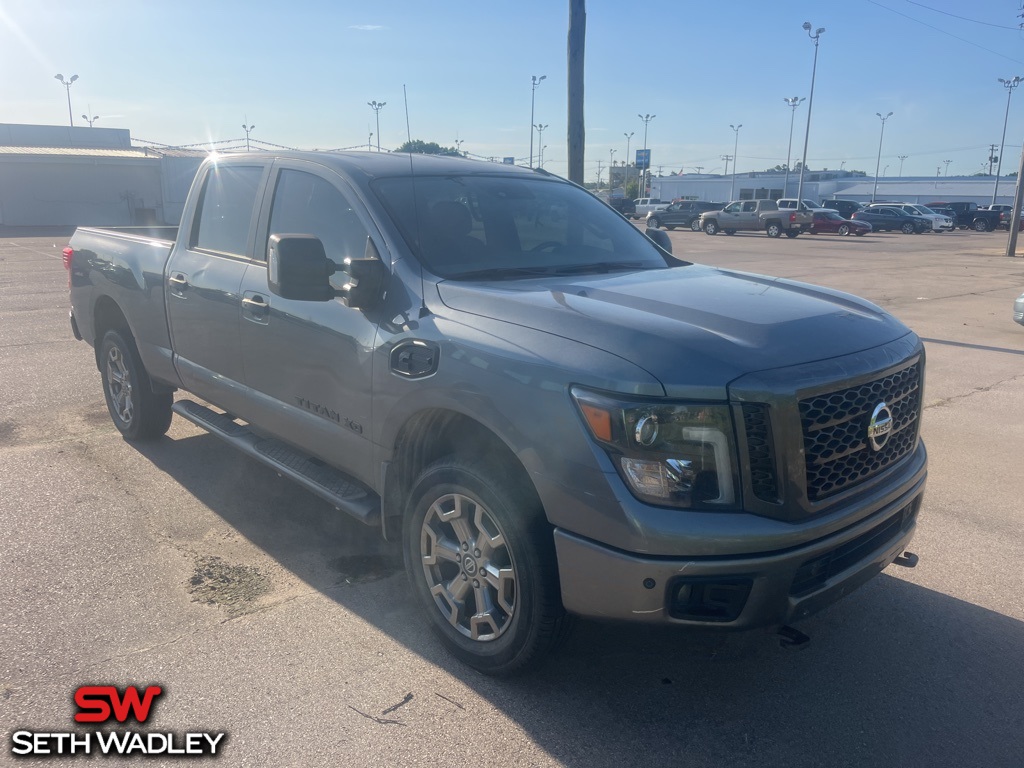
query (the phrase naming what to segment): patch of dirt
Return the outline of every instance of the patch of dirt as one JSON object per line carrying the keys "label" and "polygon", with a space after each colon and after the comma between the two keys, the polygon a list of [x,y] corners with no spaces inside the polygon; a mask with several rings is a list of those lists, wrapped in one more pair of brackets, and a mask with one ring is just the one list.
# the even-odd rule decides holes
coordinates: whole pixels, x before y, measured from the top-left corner
{"label": "patch of dirt", "polygon": [[195,560],[194,573],[188,584],[188,591],[193,601],[221,607],[233,618],[248,613],[254,609],[256,601],[271,590],[271,579],[254,566],[232,565],[218,556],[197,556]]}

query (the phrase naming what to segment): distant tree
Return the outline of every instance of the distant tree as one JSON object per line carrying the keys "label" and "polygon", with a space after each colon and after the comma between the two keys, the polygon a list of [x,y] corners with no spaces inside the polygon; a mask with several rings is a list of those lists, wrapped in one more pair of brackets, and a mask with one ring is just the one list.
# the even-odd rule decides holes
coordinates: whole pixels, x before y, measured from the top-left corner
{"label": "distant tree", "polygon": [[464,156],[459,151],[452,147],[442,147],[435,142],[425,142],[421,140],[412,140],[402,144],[396,151],[400,153],[414,153],[438,155],[459,156]]}
{"label": "distant tree", "polygon": [[624,191],[624,197],[631,199],[637,199],[639,196],[639,183],[635,178],[626,184]]}

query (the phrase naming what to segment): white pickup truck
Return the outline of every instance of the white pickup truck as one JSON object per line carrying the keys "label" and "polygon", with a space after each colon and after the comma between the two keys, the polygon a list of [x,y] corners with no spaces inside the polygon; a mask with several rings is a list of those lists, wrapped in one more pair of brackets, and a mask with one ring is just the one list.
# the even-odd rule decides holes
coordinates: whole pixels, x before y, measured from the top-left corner
{"label": "white pickup truck", "polygon": [[635,205],[635,212],[628,215],[634,220],[646,218],[649,213],[662,210],[668,207],[669,203],[656,198],[639,198],[634,201]]}

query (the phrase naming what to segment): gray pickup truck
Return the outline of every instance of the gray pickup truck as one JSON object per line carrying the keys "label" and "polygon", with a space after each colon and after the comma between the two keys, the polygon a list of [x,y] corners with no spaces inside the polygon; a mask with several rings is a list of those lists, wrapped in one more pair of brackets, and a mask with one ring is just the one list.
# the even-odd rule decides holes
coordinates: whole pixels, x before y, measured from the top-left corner
{"label": "gray pickup truck", "polygon": [[790,238],[794,238],[803,232],[809,232],[813,221],[813,215],[807,210],[781,209],[774,200],[748,200],[730,202],[722,210],[702,212],[699,221],[700,227],[707,235],[714,235],[721,231],[731,235],[739,231],[764,231],[769,237],[778,238],[784,233]]}
{"label": "gray pickup truck", "polygon": [[489,674],[511,674],[539,664],[576,616],[726,630],[779,627],[790,641],[805,639],[789,625],[832,603],[892,563],[914,565],[909,552],[926,480],[926,451],[919,437],[925,357],[921,340],[886,311],[853,296],[786,280],[716,269],[675,259],[666,232],[644,233],[583,189],[544,172],[457,158],[366,153],[259,153],[210,158],[199,170],[174,240],[165,233],[78,229],[66,251],[74,335],[92,345],[110,415],[127,440],[160,438],[175,412],[401,544],[413,596],[442,642],[457,658]]}

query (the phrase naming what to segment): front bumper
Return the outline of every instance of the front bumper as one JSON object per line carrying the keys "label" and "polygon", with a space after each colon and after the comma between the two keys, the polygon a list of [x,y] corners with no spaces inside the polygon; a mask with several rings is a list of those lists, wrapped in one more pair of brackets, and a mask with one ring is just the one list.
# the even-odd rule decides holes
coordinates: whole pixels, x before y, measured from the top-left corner
{"label": "front bumper", "polygon": [[849,593],[884,569],[905,550],[912,538],[923,495],[924,475],[908,492],[873,515],[848,528],[804,546],[756,555],[688,558],[646,557],[611,548],[558,528],[555,532],[563,604],[569,612],[588,617],[698,627],[707,629],[740,630],[779,626],[808,617]]}

